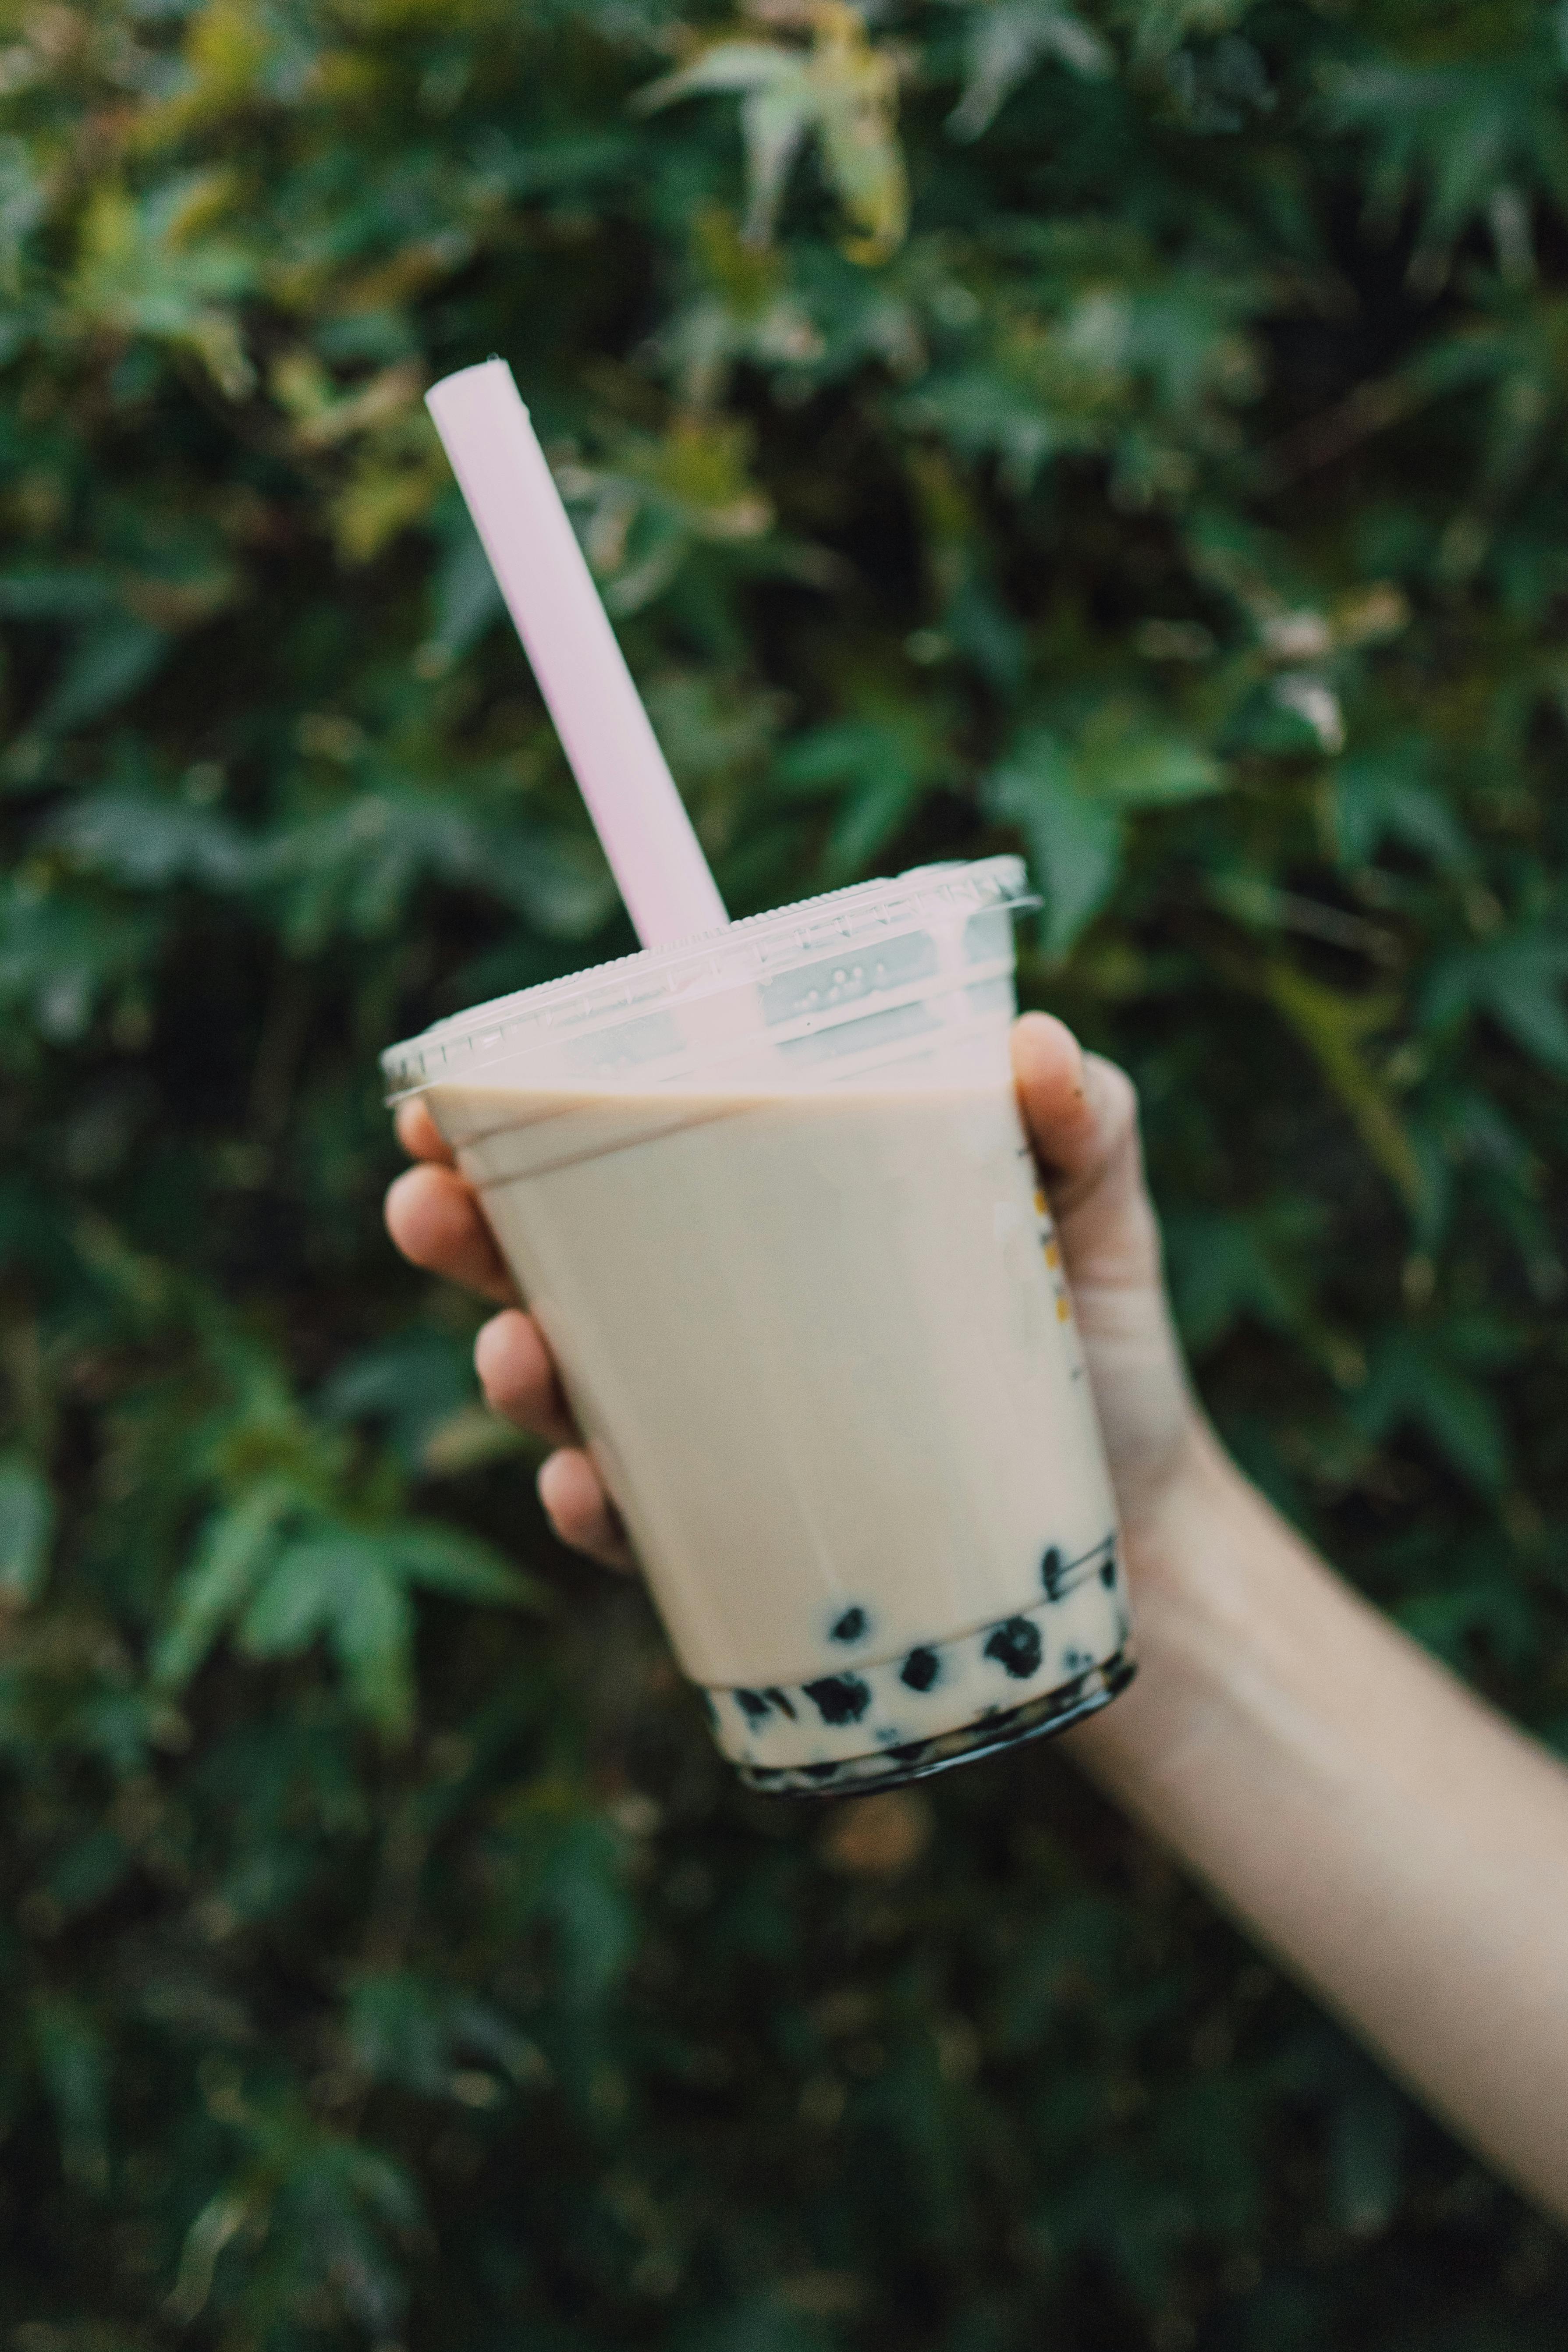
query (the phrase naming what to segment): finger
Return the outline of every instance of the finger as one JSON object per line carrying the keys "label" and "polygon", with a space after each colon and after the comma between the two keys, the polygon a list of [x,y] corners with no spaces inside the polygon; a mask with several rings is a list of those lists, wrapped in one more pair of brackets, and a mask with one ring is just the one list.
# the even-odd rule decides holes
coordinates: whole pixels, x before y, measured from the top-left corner
{"label": "finger", "polygon": [[1085,1054],[1067,1026],[1053,1016],[1034,1012],[1020,1018],[1013,1034],[1014,1066],[1020,1108],[1049,1191],[1073,1278],[1144,1279],[1157,1258],[1156,1229],[1143,1179],[1135,1087],[1123,1071],[1100,1056]]}
{"label": "finger", "polygon": [[1119,1067],[1097,1055],[1087,1055],[1067,1025],[1052,1015],[1031,1012],[1016,1023],[1013,1039],[1014,1066],[1021,1110],[1042,1168],[1056,1177],[1058,1203],[1093,1185],[1137,1140],[1137,1099],[1131,1082]]}
{"label": "finger", "polygon": [[404,1150],[412,1159],[450,1166],[454,1160],[453,1152],[441,1135],[422,1097],[409,1097],[397,1104],[394,1116],[395,1133]]}
{"label": "finger", "polygon": [[636,1563],[622,1523],[588,1454],[579,1448],[565,1448],[553,1453],[541,1467],[537,1489],[547,1517],[563,1542],[608,1566],[630,1570]]}
{"label": "finger", "polygon": [[403,1173],[388,1190],[384,1212],[387,1229],[398,1249],[415,1265],[439,1274],[496,1302],[513,1301],[516,1291],[469,1187],[454,1170],[424,1163]]}
{"label": "finger", "polygon": [[580,1441],[543,1336],[534,1319],[519,1308],[508,1308],[490,1319],[479,1330],[475,1346],[475,1365],[487,1400],[493,1411],[524,1429],[553,1442],[574,1444]]}

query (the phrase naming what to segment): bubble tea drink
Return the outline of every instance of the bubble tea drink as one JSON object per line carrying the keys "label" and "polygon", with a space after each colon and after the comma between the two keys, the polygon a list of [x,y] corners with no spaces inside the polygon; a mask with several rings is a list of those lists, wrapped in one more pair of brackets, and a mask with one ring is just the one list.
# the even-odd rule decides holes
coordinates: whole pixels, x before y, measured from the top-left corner
{"label": "bubble tea drink", "polygon": [[757,1789],[830,1791],[887,1785],[1068,1723],[1110,1699],[1132,1674],[1110,1486],[1053,1227],[1016,1111],[1006,1044],[1014,1009],[1012,914],[1025,889],[1019,861],[1002,857],[858,887],[521,993],[442,1024],[384,1057],[392,1094],[419,1091],[476,1190],[521,1289],[552,1348],[584,1439],[626,1522],[684,1672],[702,1688],[719,1745]]}

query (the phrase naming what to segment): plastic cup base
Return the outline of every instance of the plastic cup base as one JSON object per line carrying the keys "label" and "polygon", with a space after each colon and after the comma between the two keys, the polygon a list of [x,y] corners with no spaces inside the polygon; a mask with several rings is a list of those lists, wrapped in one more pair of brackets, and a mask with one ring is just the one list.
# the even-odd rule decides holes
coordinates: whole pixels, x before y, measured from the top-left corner
{"label": "plastic cup base", "polygon": [[990,1710],[973,1722],[925,1740],[813,1766],[770,1768],[736,1764],[742,1783],[759,1793],[797,1796],[858,1795],[900,1786],[1033,1739],[1058,1733],[1110,1704],[1132,1681],[1137,1665],[1125,1646],[1101,1664],[1054,1691],[1012,1710]]}

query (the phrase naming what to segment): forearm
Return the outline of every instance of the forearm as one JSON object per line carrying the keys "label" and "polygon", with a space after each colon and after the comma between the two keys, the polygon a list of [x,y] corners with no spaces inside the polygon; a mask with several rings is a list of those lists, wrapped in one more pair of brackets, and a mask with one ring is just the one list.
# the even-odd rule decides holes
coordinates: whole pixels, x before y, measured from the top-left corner
{"label": "forearm", "polygon": [[1141,1676],[1122,1700],[1068,1737],[1077,1758],[1104,1788],[1198,1873],[1223,1901],[1436,2111],[1536,2200],[1568,2219],[1568,1771],[1479,1703],[1324,1567],[1204,1434],[1151,1528],[1129,1542]]}

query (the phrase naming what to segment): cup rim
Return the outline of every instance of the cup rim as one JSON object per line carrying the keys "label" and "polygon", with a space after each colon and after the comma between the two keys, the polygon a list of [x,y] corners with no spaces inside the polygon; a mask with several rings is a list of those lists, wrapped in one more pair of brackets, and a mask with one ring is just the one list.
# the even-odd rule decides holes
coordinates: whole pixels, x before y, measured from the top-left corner
{"label": "cup rim", "polygon": [[1012,916],[1041,904],[1030,888],[1022,857],[1005,853],[981,859],[928,865],[813,897],[667,946],[642,950],[516,992],[441,1019],[379,1056],[390,1102],[435,1082],[468,1079],[488,1066],[526,1050],[529,1040],[578,1032],[759,982],[814,958],[864,950],[921,920],[953,919],[1003,909]]}

